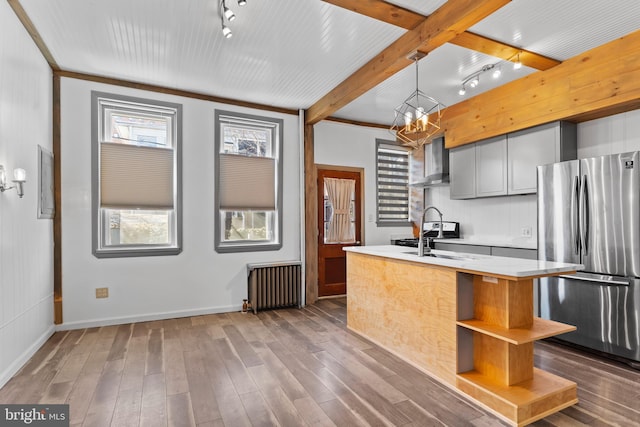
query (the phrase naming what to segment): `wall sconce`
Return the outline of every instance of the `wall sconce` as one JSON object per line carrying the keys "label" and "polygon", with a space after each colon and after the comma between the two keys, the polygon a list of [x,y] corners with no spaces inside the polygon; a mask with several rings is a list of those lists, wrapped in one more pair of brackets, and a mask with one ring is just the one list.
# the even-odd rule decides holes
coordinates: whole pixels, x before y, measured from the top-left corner
{"label": "wall sconce", "polygon": [[13,188],[16,188],[17,193],[20,198],[24,196],[23,185],[26,181],[26,172],[23,168],[18,168],[14,169],[14,178],[12,181],[15,185],[11,186],[7,186],[6,172],[3,165],[0,165],[0,191],[4,192]]}

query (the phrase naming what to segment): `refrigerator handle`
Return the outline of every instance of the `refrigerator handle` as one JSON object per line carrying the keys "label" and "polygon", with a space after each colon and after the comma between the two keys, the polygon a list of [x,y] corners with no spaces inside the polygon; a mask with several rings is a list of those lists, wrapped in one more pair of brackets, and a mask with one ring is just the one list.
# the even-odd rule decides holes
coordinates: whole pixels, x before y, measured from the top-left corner
{"label": "refrigerator handle", "polygon": [[580,243],[582,250],[582,255],[587,255],[588,251],[589,225],[588,205],[588,201],[587,176],[583,174],[580,189],[579,201],[580,233]]}
{"label": "refrigerator handle", "polygon": [[580,245],[580,240],[578,224],[579,224],[579,213],[578,204],[580,188],[579,176],[574,176],[572,185],[570,214],[571,216],[571,241],[573,244],[574,255],[579,255]]}

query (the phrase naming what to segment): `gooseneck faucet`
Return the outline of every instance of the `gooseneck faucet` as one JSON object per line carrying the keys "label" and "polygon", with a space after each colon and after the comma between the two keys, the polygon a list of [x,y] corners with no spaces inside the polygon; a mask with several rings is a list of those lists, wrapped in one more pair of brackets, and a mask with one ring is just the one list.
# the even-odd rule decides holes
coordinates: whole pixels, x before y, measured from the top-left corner
{"label": "gooseneck faucet", "polygon": [[432,209],[436,211],[439,215],[439,230],[437,238],[443,238],[443,225],[442,220],[443,216],[440,210],[434,206],[427,206],[422,213],[420,225],[419,239],[418,244],[418,256],[423,257],[426,253],[430,252],[430,248],[425,251],[424,238],[424,224],[427,212]]}

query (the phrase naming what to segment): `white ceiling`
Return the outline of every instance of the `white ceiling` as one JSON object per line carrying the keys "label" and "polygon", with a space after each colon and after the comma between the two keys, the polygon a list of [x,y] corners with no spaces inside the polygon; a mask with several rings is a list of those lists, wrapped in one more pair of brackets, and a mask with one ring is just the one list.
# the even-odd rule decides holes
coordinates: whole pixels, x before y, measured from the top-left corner
{"label": "white ceiling", "polygon": [[[217,0],[19,0],[61,69],[161,86],[295,110],[308,108],[401,35],[405,30],[318,0],[247,0],[247,6],[238,7],[235,0],[226,1],[238,18],[229,24],[234,36],[228,40],[222,37]],[[588,50],[640,29],[640,0],[514,0],[473,27],[469,31],[562,61]],[[419,62],[421,91],[448,105],[536,71],[525,67],[516,72],[506,63],[499,81],[483,74],[479,87],[462,97],[457,93],[463,79],[486,64],[497,63],[499,59],[446,43]],[[335,113],[334,117],[389,125],[393,118],[393,109],[415,90],[415,69],[409,66]],[[429,14],[446,2],[442,0],[394,0],[389,2],[425,15]]]}

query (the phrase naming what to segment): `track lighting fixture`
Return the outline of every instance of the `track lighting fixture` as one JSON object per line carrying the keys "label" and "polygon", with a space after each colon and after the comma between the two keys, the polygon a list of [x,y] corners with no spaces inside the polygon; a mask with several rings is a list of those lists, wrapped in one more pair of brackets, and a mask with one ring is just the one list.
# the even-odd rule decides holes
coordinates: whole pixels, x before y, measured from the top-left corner
{"label": "track lighting fixture", "polygon": [[[225,24],[225,19],[227,23],[236,20],[236,15],[231,9],[227,7],[226,2],[228,0],[219,0],[219,13],[221,21],[221,27],[222,33],[225,38],[232,38],[232,32],[230,28]],[[245,6],[247,2],[246,0],[237,0],[238,6]]]}
{"label": "track lighting fixture", "polygon": [[522,65],[522,63],[520,60],[520,53],[518,53],[516,57],[516,59],[513,63],[513,68],[514,70],[518,70],[521,69]]}

